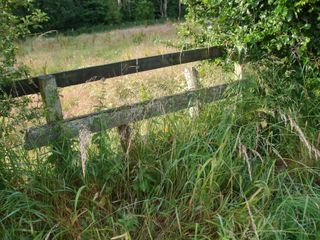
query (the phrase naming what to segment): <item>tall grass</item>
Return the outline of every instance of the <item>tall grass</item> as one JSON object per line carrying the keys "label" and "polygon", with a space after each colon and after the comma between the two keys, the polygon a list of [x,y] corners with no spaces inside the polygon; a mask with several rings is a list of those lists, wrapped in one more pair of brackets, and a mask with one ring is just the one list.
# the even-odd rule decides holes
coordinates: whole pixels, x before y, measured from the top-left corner
{"label": "tall grass", "polygon": [[[310,99],[305,88],[294,82],[283,81],[283,76],[273,70],[246,77],[243,83],[233,83],[226,93],[227,99],[203,107],[199,116],[194,119],[189,118],[187,110],[132,125],[134,132],[132,149],[129,156],[122,152],[118,137],[112,129],[94,135],[89,149],[84,176],[77,143],[72,143],[72,150],[51,153],[46,148],[29,153],[19,147],[13,150],[2,142],[1,155],[5,159],[1,163],[0,218],[0,236],[4,239],[193,239],[320,239],[320,177],[319,160],[310,147],[317,149],[320,113],[318,99]],[[57,169],[53,164],[57,155],[64,160],[61,168]],[[296,95],[299,85],[302,90]],[[142,136],[140,129],[147,133]],[[311,73],[304,78],[312,78]]]}

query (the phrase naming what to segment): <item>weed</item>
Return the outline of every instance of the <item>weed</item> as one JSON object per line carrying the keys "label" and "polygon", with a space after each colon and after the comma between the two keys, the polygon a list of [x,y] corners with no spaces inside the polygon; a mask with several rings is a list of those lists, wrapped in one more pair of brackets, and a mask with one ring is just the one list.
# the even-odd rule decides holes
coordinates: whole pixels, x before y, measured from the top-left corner
{"label": "weed", "polygon": [[145,34],[142,32],[141,32],[134,34],[132,37],[132,42],[135,44],[141,44],[144,38],[145,38]]}

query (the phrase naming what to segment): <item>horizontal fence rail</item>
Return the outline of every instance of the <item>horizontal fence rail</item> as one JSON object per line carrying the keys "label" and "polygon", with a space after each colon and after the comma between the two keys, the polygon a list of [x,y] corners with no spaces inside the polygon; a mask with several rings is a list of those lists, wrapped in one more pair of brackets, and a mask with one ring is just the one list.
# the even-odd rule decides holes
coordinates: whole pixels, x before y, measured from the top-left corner
{"label": "horizontal fence rail", "polygon": [[[210,47],[208,48],[204,48],[173,53],[130,60],[114,63],[90,67],[74,70],[50,74],[55,78],[57,87],[65,87],[103,79],[126,75],[170,66],[215,58],[220,57],[225,53],[222,47]],[[40,92],[40,86],[39,81],[42,81],[44,76],[39,76],[15,81],[9,85],[3,86],[2,89],[3,93],[16,97],[38,93]]]}
{"label": "horizontal fence rail", "polygon": [[[62,121],[55,124],[49,124],[38,127],[33,127],[27,130],[25,137],[25,149],[31,149],[48,145],[52,142],[56,141],[60,138],[60,134],[62,131],[65,137],[70,138],[78,136],[79,132],[82,128],[86,128],[91,132],[97,132],[106,129],[114,128],[134,122],[174,112],[191,107],[199,103],[209,103],[222,98],[222,95],[228,84],[225,84],[202,89],[189,91],[184,93],[163,97],[138,103],[128,106],[114,108]],[[60,131],[56,131],[58,127]]]}

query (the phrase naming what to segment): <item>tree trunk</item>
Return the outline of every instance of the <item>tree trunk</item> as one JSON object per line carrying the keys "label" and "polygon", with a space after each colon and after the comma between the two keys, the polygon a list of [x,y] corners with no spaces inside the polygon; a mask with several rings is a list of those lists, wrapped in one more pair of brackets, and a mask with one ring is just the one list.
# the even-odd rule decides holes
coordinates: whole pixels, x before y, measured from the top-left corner
{"label": "tree trunk", "polygon": [[181,0],[179,0],[178,7],[179,8],[178,11],[178,20],[181,20]]}
{"label": "tree trunk", "polygon": [[168,0],[164,0],[163,5],[163,7],[164,17],[167,18],[167,10]]}
{"label": "tree trunk", "polygon": [[163,0],[160,0],[160,13],[161,17],[164,17],[163,8]]}

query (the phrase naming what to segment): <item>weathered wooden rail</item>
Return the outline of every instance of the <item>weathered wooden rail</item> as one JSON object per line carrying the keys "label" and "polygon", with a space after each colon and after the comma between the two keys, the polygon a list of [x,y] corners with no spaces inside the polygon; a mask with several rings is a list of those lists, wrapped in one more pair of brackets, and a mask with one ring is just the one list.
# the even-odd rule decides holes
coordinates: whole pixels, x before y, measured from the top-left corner
{"label": "weathered wooden rail", "polygon": [[[61,88],[93,81],[136,73],[181,64],[187,63],[219,57],[223,55],[223,48],[219,47],[211,47],[209,48],[205,48],[185,51],[149,57],[130,60],[109,64],[90,67],[68,71],[55,73],[50,75],[55,79],[57,87]],[[40,93],[40,82],[43,81],[43,76],[29,78],[16,81],[12,84],[3,87],[2,90],[4,93],[9,94],[13,97],[17,97],[31,94]]]}
{"label": "weathered wooden rail", "polygon": [[[197,100],[203,103],[209,103],[220,98],[227,85],[221,85],[213,87],[190,91],[183,93],[159,98],[134,104],[132,105],[109,109],[99,112],[65,120],[61,126],[64,133],[70,138],[78,136],[80,129],[85,126],[91,132],[97,132],[103,130],[117,127],[141,120],[166,114],[194,106]],[[49,143],[58,139],[60,133],[55,130],[50,124],[38,127],[33,127],[28,130],[26,134],[26,148],[30,149],[37,145],[38,147],[48,145]]]}
{"label": "weathered wooden rail", "polygon": [[45,146],[59,139],[61,135],[68,138],[76,137],[81,129],[86,128],[91,132],[95,132],[111,128],[118,127],[119,131],[126,131],[123,127],[132,122],[166,114],[197,105],[199,102],[207,103],[220,99],[227,85],[222,85],[201,89],[193,89],[184,93],[159,98],[134,104],[133,105],[109,109],[102,111],[69,119],[64,120],[58,93],[58,88],[74,85],[135,73],[181,64],[220,57],[225,53],[221,47],[210,47],[173,53],[162,55],[130,60],[109,64],[56,73],[49,75],[35,77],[19,80],[12,83],[1,88],[2,94],[10,95],[12,97],[18,97],[31,94],[41,93],[47,112],[46,116],[47,124],[42,126],[28,128],[25,135],[25,147],[28,149]]}

